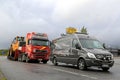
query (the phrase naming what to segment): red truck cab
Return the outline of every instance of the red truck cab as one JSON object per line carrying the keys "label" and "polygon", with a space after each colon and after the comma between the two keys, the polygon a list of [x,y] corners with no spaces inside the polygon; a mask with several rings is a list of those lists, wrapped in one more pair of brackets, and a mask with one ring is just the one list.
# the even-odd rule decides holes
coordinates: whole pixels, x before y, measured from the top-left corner
{"label": "red truck cab", "polygon": [[27,33],[26,40],[26,52],[25,50],[26,58],[27,58],[26,61],[33,60],[40,60],[44,63],[47,63],[48,59],[49,61],[50,51],[50,42],[48,38],[47,34],[43,33],[37,33],[33,32],[31,33]]}

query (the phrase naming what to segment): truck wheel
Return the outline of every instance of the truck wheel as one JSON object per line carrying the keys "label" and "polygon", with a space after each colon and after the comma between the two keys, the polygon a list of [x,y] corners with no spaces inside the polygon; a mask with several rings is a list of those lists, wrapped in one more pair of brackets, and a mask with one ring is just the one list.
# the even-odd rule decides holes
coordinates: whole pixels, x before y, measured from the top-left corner
{"label": "truck wheel", "polygon": [[43,60],[43,62],[42,60],[43,64],[46,64],[48,60]]}
{"label": "truck wheel", "polygon": [[25,62],[26,57],[25,54],[22,54],[22,56],[21,61],[24,62]]}
{"label": "truck wheel", "polygon": [[103,72],[104,71],[107,71],[111,68],[102,67]]}
{"label": "truck wheel", "polygon": [[41,62],[38,60],[33,61],[36,63],[37,63]]}
{"label": "truck wheel", "polygon": [[7,59],[10,59],[10,49],[9,52],[7,56]]}
{"label": "truck wheel", "polygon": [[8,59],[12,60],[13,58],[12,50],[9,50],[9,53],[7,57]]}
{"label": "truck wheel", "polygon": [[57,59],[55,58],[54,57],[52,62],[56,67],[58,64]]}
{"label": "truck wheel", "polygon": [[86,64],[84,59],[81,59],[79,60],[77,65],[78,69],[82,70],[86,70],[87,68]]}
{"label": "truck wheel", "polygon": [[28,56],[27,54],[25,62],[26,61],[28,64],[30,61],[30,60]]}
{"label": "truck wheel", "polygon": [[18,58],[18,62],[19,60],[21,63],[22,59],[22,54],[19,54]]}

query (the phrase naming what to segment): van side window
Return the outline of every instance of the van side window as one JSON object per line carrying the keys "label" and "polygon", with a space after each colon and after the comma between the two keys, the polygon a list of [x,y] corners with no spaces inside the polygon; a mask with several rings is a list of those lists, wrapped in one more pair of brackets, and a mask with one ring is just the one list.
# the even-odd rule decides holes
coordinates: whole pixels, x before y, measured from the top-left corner
{"label": "van side window", "polygon": [[56,41],[55,45],[57,46],[54,48],[61,49],[66,49],[71,47],[72,46],[71,41],[72,39],[68,37],[64,38],[62,38]]}
{"label": "van side window", "polygon": [[75,45],[79,42],[75,39],[73,39],[72,43],[72,47],[75,48],[77,47]]}

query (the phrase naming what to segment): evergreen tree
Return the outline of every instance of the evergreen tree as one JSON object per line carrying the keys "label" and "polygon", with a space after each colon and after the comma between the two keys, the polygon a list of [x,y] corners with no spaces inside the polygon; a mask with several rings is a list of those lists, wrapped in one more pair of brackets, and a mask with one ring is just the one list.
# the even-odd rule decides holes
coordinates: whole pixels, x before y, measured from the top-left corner
{"label": "evergreen tree", "polygon": [[81,29],[81,33],[84,34],[89,34],[87,32],[87,28],[84,27],[84,25]]}

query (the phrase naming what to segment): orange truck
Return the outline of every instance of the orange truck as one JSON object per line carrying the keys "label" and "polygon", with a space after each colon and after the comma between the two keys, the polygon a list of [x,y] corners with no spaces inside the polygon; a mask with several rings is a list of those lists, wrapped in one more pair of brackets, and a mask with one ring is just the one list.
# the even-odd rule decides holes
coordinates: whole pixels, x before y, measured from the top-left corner
{"label": "orange truck", "polygon": [[13,40],[9,50],[9,53],[7,57],[8,59],[17,60],[18,60],[18,55],[21,53],[25,52],[25,42],[24,37],[18,36],[16,36]]}
{"label": "orange truck", "polygon": [[49,59],[50,53],[51,52],[50,47],[50,42],[48,38],[47,34],[43,33],[39,33],[31,32],[32,33],[27,33],[26,38],[25,45],[22,45],[20,48],[20,45],[18,49],[20,50],[19,53],[15,54],[17,55],[16,58],[17,59],[19,60],[17,61],[28,62],[33,62],[31,61],[39,62],[40,61],[44,63],[45,65]]}

